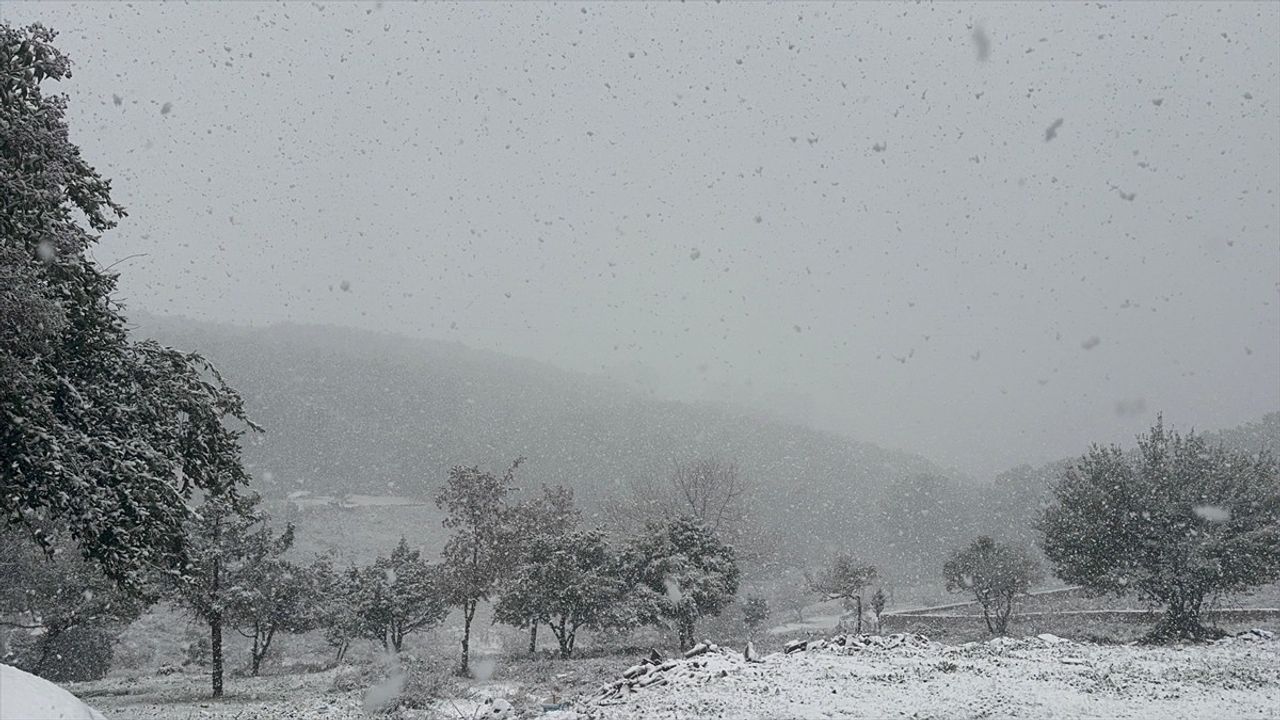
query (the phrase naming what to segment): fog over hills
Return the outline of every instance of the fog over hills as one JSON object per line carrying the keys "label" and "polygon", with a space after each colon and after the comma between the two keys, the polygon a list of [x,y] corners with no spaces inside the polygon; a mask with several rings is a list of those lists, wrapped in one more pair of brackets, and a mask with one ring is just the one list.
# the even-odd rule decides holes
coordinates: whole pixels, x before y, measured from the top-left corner
{"label": "fog over hills", "polygon": [[[666,477],[677,462],[713,457],[736,462],[755,489],[757,528],[775,539],[779,551],[810,562],[839,549],[853,549],[904,569],[899,572],[929,580],[940,552],[980,531],[1031,541],[1028,523],[1048,483],[1068,461],[1011,469],[993,480],[968,478],[916,455],[765,418],[729,407],[653,400],[607,379],[563,371],[541,363],[449,343],[334,327],[289,324],[251,328],[137,314],[138,332],[206,355],[244,395],[250,411],[267,432],[248,441],[245,455],[261,489],[274,498],[301,490],[321,495],[403,495],[428,500],[453,464],[475,464],[499,470],[517,457],[528,458],[516,477],[521,488],[557,483],[572,487],[588,509],[623,493],[632,481]],[[1280,446],[1280,415],[1272,414],[1256,423],[1214,435],[1228,444],[1253,450]],[[322,539],[325,546],[341,546],[341,540]]]}
{"label": "fog over hills", "polygon": [[650,400],[603,379],[561,371],[539,363],[448,343],[425,341],[334,327],[286,325],[257,329],[138,315],[138,331],[178,347],[198,349],[244,394],[251,414],[267,431],[247,441],[246,459],[264,491],[278,496],[290,492],[431,495],[452,465],[472,463],[499,469],[516,457],[528,458],[517,479],[524,488],[544,483],[571,486],[588,507],[619,493],[633,480],[666,476],[677,462],[712,456],[735,462],[757,489],[757,500],[779,527],[802,523],[814,529],[808,541],[833,545],[843,542],[827,519],[841,516],[851,504],[873,507],[896,481],[915,475],[941,475],[943,470],[922,457],[750,415],[730,408]]}

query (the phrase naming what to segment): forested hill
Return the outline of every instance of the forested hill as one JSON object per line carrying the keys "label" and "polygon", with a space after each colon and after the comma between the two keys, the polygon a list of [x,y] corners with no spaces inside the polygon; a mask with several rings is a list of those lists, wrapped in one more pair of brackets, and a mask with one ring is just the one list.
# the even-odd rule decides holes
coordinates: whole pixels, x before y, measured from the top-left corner
{"label": "forested hill", "polygon": [[528,458],[517,477],[522,486],[556,483],[572,486],[586,504],[609,497],[632,478],[666,476],[675,462],[712,456],[737,462],[744,475],[760,487],[760,505],[769,515],[767,526],[805,529],[806,540],[829,546],[849,544],[846,519],[850,508],[875,508],[898,480],[921,474],[939,474],[939,469],[921,457],[719,408],[649,399],[601,379],[561,371],[542,364],[442,342],[418,340],[335,327],[284,325],[255,329],[134,314],[138,334],[204,354],[244,396],[251,416],[267,429],[247,447],[246,460],[261,487],[275,495],[302,489],[331,495],[348,493],[430,495],[451,465],[476,463],[499,470],[518,455]]}

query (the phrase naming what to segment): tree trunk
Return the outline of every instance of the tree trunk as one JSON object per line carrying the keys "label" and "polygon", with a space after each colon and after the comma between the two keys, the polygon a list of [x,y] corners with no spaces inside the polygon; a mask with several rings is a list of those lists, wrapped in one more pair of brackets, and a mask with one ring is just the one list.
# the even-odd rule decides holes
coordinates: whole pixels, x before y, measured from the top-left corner
{"label": "tree trunk", "polygon": [[[261,663],[268,651],[274,638],[275,628],[272,627],[267,629],[265,633],[255,631],[253,657],[252,670],[252,676],[258,677]],[[259,636],[263,637],[259,644]]]}
{"label": "tree trunk", "polygon": [[855,596],[856,610],[856,633],[861,635],[862,629],[862,606],[861,595]]}
{"label": "tree trunk", "polygon": [[40,649],[40,654],[34,668],[33,674],[39,676],[43,676],[51,649],[55,640],[60,636],[63,630],[60,626],[52,628],[46,628],[45,632],[39,643]]}
{"label": "tree trunk", "polygon": [[[210,610],[208,620],[210,628],[212,665],[211,672],[212,697],[221,698],[223,693],[222,616],[219,602],[221,579],[221,557],[215,554],[212,562],[210,578],[210,590],[208,596],[208,606]],[[220,511],[214,515],[213,534],[213,547],[220,553],[223,549],[221,545],[221,515]]]}
{"label": "tree trunk", "polygon": [[695,619],[686,615],[681,615],[677,621],[679,636],[680,649],[683,651],[687,650],[695,644],[694,636],[695,632]]}
{"label": "tree trunk", "polygon": [[1200,621],[1200,612],[1204,596],[1184,595],[1170,600],[1163,615],[1147,636],[1146,641],[1156,643],[1174,642],[1184,640],[1196,641],[1221,637],[1222,632],[1204,627]]}
{"label": "tree trunk", "polygon": [[260,634],[255,627],[255,632],[253,638],[253,645],[251,651],[251,676],[257,677],[259,673],[260,662],[261,658],[260,651]]}
{"label": "tree trunk", "polygon": [[222,617],[220,612],[212,612],[209,618],[212,665],[211,675],[212,689],[212,697],[217,698],[223,697],[223,659],[222,636]]}
{"label": "tree trunk", "polygon": [[1004,636],[1007,632],[1008,621],[1011,615],[1014,601],[1012,592],[1006,594],[1002,601],[999,601],[996,608],[996,629],[999,635]]}
{"label": "tree trunk", "polygon": [[469,677],[470,673],[469,668],[469,640],[471,625],[476,605],[475,601],[472,601],[464,603],[464,633],[461,643],[461,661],[458,675],[464,677]]}
{"label": "tree trunk", "polygon": [[538,624],[536,621],[530,624],[529,654],[532,656],[536,655],[537,643],[537,636]]}

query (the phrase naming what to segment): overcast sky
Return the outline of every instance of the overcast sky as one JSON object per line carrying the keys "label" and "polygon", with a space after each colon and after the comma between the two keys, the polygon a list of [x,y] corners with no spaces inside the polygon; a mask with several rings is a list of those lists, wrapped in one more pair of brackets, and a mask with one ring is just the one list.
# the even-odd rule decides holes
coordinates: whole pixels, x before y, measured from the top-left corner
{"label": "overcast sky", "polygon": [[664,397],[741,404],[932,458],[982,477],[1010,465],[1078,454],[1092,441],[1130,441],[1160,410],[1178,427],[1222,428],[1280,408],[1280,4],[802,5],[481,4],[21,3],[6,0],[0,10],[6,23],[39,21],[57,29],[76,69],[61,89],[70,95],[73,136],[132,213],[96,252],[122,272],[121,293],[130,308],[240,324],[331,323],[455,341],[625,379]]}

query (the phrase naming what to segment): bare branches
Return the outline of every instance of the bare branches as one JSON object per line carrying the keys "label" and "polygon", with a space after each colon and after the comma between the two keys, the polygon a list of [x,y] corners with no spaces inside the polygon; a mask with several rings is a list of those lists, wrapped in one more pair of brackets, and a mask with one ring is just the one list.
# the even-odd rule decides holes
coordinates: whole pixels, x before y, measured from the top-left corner
{"label": "bare branches", "polygon": [[699,519],[715,532],[723,525],[740,521],[745,517],[745,499],[748,491],[735,462],[723,462],[713,458],[678,464],[669,478],[670,489],[682,514],[688,514]]}

